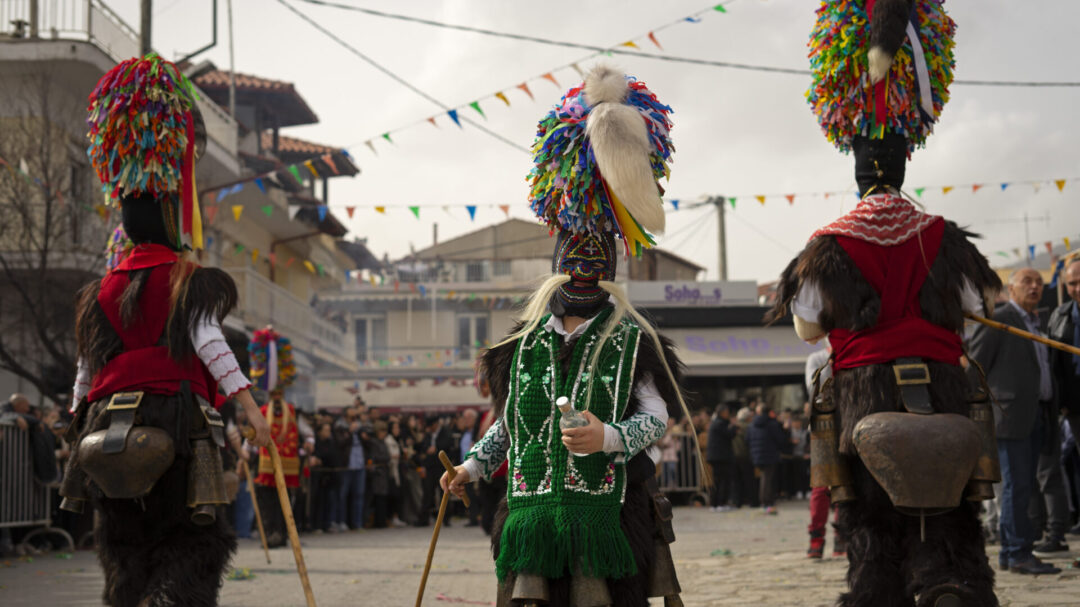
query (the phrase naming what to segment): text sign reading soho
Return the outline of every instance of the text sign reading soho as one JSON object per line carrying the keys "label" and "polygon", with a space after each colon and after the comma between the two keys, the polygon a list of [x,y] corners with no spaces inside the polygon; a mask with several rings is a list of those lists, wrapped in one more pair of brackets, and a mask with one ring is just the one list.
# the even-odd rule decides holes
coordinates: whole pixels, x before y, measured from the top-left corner
{"label": "text sign reading soho", "polygon": [[704,307],[757,305],[757,287],[755,281],[724,281],[704,282],[682,281],[632,281],[627,283],[628,295],[635,306],[674,307]]}

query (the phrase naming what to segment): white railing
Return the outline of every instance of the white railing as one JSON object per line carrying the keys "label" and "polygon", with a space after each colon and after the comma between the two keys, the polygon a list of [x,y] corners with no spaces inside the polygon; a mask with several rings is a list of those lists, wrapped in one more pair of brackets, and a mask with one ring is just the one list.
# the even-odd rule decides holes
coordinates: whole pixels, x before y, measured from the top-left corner
{"label": "white railing", "polygon": [[313,307],[249,268],[223,268],[234,278],[240,299],[236,313],[247,326],[260,327],[271,324],[298,347],[307,352],[317,353],[320,349],[339,359],[337,364],[356,365],[355,349],[341,328],[319,317]]}

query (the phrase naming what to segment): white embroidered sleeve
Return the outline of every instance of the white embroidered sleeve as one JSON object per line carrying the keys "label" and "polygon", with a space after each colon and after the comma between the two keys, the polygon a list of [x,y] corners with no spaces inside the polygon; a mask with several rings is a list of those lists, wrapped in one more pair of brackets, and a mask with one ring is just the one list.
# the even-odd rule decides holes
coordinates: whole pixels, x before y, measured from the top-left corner
{"label": "white embroidered sleeve", "polygon": [[77,364],[77,373],[73,389],[73,399],[70,410],[72,413],[76,410],[82,400],[90,391],[92,379],[90,375],[89,370],[83,359],[79,358]]}
{"label": "white embroidered sleeve", "polygon": [[241,390],[250,387],[251,383],[243,374],[235,357],[227,344],[219,323],[214,319],[206,317],[202,319],[191,328],[191,340],[197,356],[207,368],[227,396],[232,396]]}
{"label": "white embroidered sleeve", "polygon": [[469,473],[470,479],[474,481],[480,478],[490,479],[491,475],[498,470],[504,460],[510,447],[510,436],[501,418],[493,423],[481,440],[474,444],[464,459],[463,465]]}
{"label": "white embroidered sleeve", "polygon": [[660,395],[652,378],[646,377],[635,390],[635,394],[640,404],[641,409],[629,418],[620,422],[605,425],[604,451],[610,453],[621,453],[621,457],[617,457],[616,463],[620,463],[632,457],[662,437],[665,433],[668,416],[666,404]]}
{"label": "white embroidered sleeve", "polygon": [[811,323],[818,324],[820,313],[823,308],[822,296],[819,288],[814,282],[807,280],[802,283],[791,305],[791,310],[793,314]]}

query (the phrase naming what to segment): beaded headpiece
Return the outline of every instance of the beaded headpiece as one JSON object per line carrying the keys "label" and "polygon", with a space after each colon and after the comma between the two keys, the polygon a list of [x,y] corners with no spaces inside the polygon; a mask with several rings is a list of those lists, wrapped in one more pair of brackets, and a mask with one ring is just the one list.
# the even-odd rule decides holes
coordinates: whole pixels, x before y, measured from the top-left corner
{"label": "beaded headpiece", "polygon": [[266,391],[282,390],[290,385],[295,381],[297,374],[290,340],[282,336],[271,327],[267,327],[263,329],[255,331],[249,344],[248,349],[251,365],[250,375],[256,387]]}

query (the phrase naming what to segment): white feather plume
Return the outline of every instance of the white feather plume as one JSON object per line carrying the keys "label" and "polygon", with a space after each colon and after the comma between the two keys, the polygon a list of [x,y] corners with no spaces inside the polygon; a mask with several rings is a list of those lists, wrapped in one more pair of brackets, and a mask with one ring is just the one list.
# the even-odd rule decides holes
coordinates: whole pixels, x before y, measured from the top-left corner
{"label": "white feather plume", "polygon": [[662,233],[666,227],[661,197],[654,178],[650,161],[651,146],[645,121],[636,109],[623,103],[628,89],[624,76],[608,66],[597,66],[585,77],[585,101],[593,106],[586,124],[586,136],[589,140],[599,169],[610,189],[633,217],[647,231],[654,234]]}
{"label": "white feather plume", "polygon": [[886,53],[882,48],[875,46],[868,50],[867,60],[868,58],[870,80],[871,84],[876,84],[882,80],[886,75],[891,67],[894,59]]}

